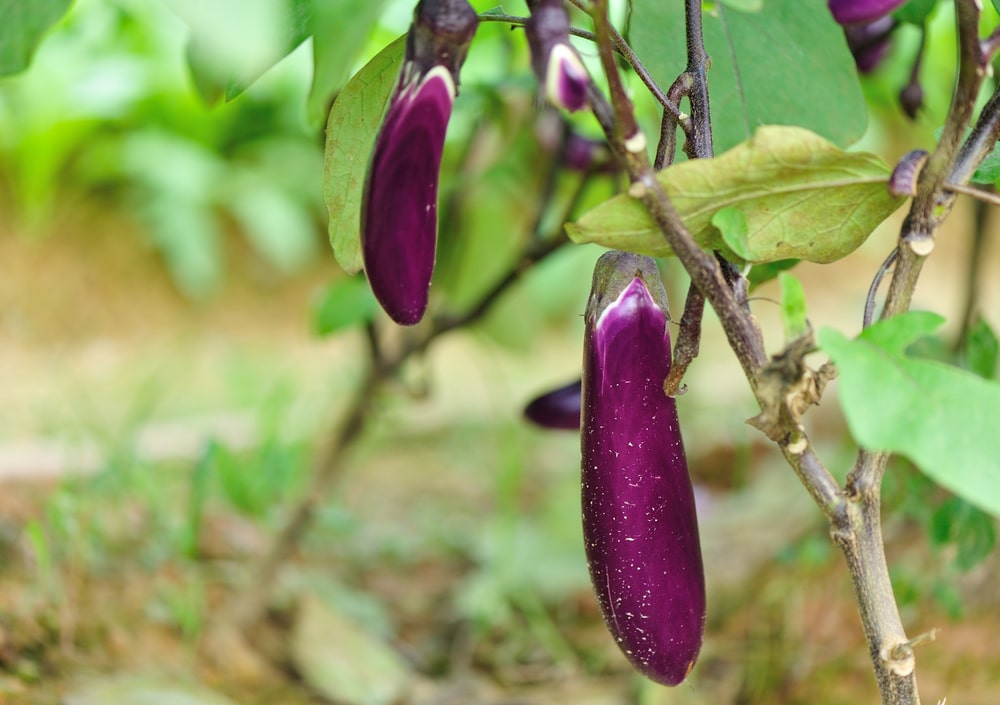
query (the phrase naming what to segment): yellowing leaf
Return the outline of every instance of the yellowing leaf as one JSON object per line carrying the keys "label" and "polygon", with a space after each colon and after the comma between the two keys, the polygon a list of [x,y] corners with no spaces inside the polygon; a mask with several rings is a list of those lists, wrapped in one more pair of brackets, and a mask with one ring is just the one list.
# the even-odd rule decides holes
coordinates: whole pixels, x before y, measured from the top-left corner
{"label": "yellowing leaf", "polygon": [[[657,176],[685,223],[702,247],[717,250],[751,263],[763,263],[796,258],[824,264],[842,258],[858,247],[885,218],[898,208],[902,200],[887,193],[888,168],[876,154],[843,151],[812,132],[798,127],[767,126],[759,128],[751,139],[714,158],[685,161],[662,170]],[[571,238],[578,243],[592,243],[654,256],[673,256],[673,252],[639,200],[624,193],[600,204],[566,227]],[[746,237],[724,239],[712,220],[723,209],[740,209],[746,223]]]}
{"label": "yellowing leaf", "polygon": [[405,35],[387,46],[357,73],[340,92],[332,107],[327,124],[324,175],[324,198],[329,214],[329,237],[338,263],[349,273],[356,273],[363,268],[360,240],[360,211],[364,188],[365,173],[380,125],[386,102],[397,80],[402,63],[405,46]]}

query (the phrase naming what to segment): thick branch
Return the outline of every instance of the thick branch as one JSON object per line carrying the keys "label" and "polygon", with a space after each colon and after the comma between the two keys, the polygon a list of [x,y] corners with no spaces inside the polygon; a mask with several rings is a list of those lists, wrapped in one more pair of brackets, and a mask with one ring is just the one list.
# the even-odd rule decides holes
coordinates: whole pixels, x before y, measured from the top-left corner
{"label": "thick branch", "polygon": [[[915,197],[902,228],[889,291],[881,315],[883,319],[898,315],[908,310],[923,262],[933,249],[935,232],[950,210],[955,198],[947,189],[947,182],[964,183],[985,154],[983,143],[995,128],[997,106],[993,106],[994,117],[981,117],[977,125],[978,135],[962,146],[962,140],[973,113],[975,102],[987,70],[987,60],[978,37],[979,7],[971,0],[957,0],[956,13],[959,42],[959,75],[941,138],[920,176]],[[845,554],[857,597],[863,626],[883,702],[887,705],[913,705],[919,703],[912,650],[898,647],[908,644],[892,594],[880,525],[880,489],[888,457],[886,453],[862,450],[848,478],[846,492],[849,500],[844,522],[835,522],[832,535]]]}

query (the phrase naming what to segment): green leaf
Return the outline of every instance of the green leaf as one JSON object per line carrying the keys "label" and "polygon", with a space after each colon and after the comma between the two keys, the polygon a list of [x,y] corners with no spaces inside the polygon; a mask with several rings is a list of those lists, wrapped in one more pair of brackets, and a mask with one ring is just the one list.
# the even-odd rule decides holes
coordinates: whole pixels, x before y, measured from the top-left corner
{"label": "green leaf", "polygon": [[758,286],[777,277],[780,272],[791,269],[800,262],[796,259],[786,259],[773,262],[754,265],[750,270],[748,277],[750,291],[752,291]]}
{"label": "green leaf", "polygon": [[1000,435],[996,430],[996,412],[1000,407],[1000,384],[982,379],[967,371],[935,361],[915,359],[904,354],[907,346],[921,336],[929,335],[945,321],[942,317],[926,312],[913,312],[874,324],[853,341],[826,327],[820,333],[820,345],[838,366],[841,403],[852,435],[862,447],[895,452],[910,458],[928,477],[982,509],[1000,517]]}
{"label": "green leaf", "polygon": [[[887,192],[888,167],[876,155],[842,151],[820,137],[802,128],[769,126],[759,128],[752,139],[715,158],[684,161],[660,171],[657,177],[700,246],[729,253],[754,264],[785,259],[803,259],[824,264],[844,257],[862,244],[872,231],[903,202]],[[673,252],[639,200],[623,193],[595,207],[566,228],[574,242],[593,242],[615,249],[621,249],[654,256],[671,256]],[[728,208],[739,208],[749,229],[744,242],[730,233],[735,249],[712,222],[717,213]]]}
{"label": "green leaf", "polygon": [[298,201],[272,180],[267,180],[266,175],[244,172],[233,176],[230,186],[225,195],[229,208],[256,252],[280,273],[289,274],[298,270],[313,258],[316,252],[316,228],[312,213],[305,204]]}
{"label": "green leaf", "polygon": [[1000,143],[998,143],[979,165],[973,175],[971,179],[974,183],[989,184],[993,184],[1000,180]]}
{"label": "green leaf", "polygon": [[329,224],[329,237],[338,263],[348,272],[353,274],[361,270],[363,266],[360,244],[360,212],[365,180],[365,173],[380,125],[385,106],[399,75],[405,49],[405,35],[382,50],[350,80],[335,100],[327,124],[324,175],[324,197],[330,217]]}
{"label": "green leaf", "polygon": [[45,34],[69,9],[72,0],[0,0],[0,76],[17,73],[27,68],[36,49]]}
{"label": "green leaf", "polygon": [[[703,12],[705,46],[712,60],[708,76],[711,97],[712,125],[716,151],[721,152],[750,137],[758,125],[773,124],[798,125],[812,130],[844,147],[861,137],[868,119],[855,65],[840,27],[833,19],[824,0],[797,0],[793,2],[771,1],[756,13],[739,12],[717,3],[714,12]],[[686,67],[684,3],[659,0],[631,0],[630,39],[636,52],[659,85],[670,86]]]}
{"label": "green leaf", "polygon": [[239,95],[263,74],[303,42],[311,33],[311,14],[314,0],[166,0],[167,4],[191,29],[188,56],[194,82],[205,101],[211,103],[220,98],[231,100]]}
{"label": "green leaf", "polygon": [[784,327],[786,341],[791,341],[807,333],[809,329],[807,317],[805,292],[799,280],[787,273],[783,272],[778,275],[781,292],[781,315]]}
{"label": "green leaf", "polygon": [[748,259],[750,250],[749,241],[749,229],[746,218],[742,210],[734,207],[725,207],[715,213],[710,220],[711,224],[719,230],[724,241],[741,259]]}
{"label": "green leaf", "polygon": [[748,12],[758,12],[763,9],[764,4],[764,0],[721,0],[721,4],[732,8],[739,11]]}
{"label": "green leaf", "polygon": [[331,100],[349,77],[351,68],[359,53],[363,49],[384,5],[386,0],[340,0],[336,2],[319,2],[314,5],[312,27],[315,38],[313,44],[314,65],[312,82],[308,103],[308,110],[311,121],[318,123],[325,119]]}
{"label": "green leaf", "polygon": [[326,336],[350,327],[371,321],[378,309],[377,303],[363,275],[340,278],[326,289],[314,307],[313,318],[313,329],[319,336]]}
{"label": "green leaf", "polygon": [[902,22],[906,22],[917,25],[922,27],[930,18],[937,6],[939,0],[911,0],[892,13],[893,18]]}
{"label": "green leaf", "polygon": [[930,531],[932,540],[939,546],[951,543],[957,544],[958,553],[955,558],[956,566],[961,570],[969,570],[985,560],[993,549],[996,539],[994,522],[993,518],[959,497],[952,497],[939,506],[931,518]]}
{"label": "green leaf", "polygon": [[980,317],[972,326],[967,333],[964,348],[964,366],[976,374],[986,379],[993,379],[996,373],[998,358],[1000,354],[1000,342],[994,332],[986,321]]}
{"label": "green leaf", "polygon": [[910,0],[891,14],[897,21],[923,26],[937,6],[939,0]]}

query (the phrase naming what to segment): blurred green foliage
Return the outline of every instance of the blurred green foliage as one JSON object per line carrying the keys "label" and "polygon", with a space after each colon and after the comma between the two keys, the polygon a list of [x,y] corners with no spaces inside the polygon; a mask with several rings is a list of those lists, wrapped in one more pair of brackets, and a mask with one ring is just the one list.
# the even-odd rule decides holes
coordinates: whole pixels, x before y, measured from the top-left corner
{"label": "blurred green foliage", "polygon": [[164,5],[136,0],[80,0],[42,44],[28,71],[0,82],[0,181],[7,185],[24,231],[44,233],[59,210],[57,203],[68,198],[102,199],[109,207],[124,207],[141,220],[180,289],[191,298],[204,298],[216,289],[224,275],[224,233],[238,228],[258,256],[280,274],[296,271],[320,252],[320,232],[325,219],[320,190],[322,157],[318,132],[305,117],[305,101],[309,77],[308,57],[293,56],[239,100],[210,110],[194,91],[184,58],[187,29]]}

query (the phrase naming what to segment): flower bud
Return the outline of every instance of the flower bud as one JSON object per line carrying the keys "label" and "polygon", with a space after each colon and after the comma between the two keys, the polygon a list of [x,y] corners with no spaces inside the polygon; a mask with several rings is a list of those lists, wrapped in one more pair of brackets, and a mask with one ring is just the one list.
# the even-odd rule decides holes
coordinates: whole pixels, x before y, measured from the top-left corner
{"label": "flower bud", "polygon": [[910,120],[915,120],[918,112],[922,108],[924,100],[924,92],[920,83],[916,80],[912,80],[899,92],[899,100],[901,108]]}
{"label": "flower bud", "polygon": [[580,426],[581,404],[581,380],[576,380],[568,384],[543,394],[532,400],[524,409],[524,417],[539,427],[561,430],[578,430]]}
{"label": "flower bud", "polygon": [[892,12],[906,2],[906,0],[828,0],[828,7],[835,20],[842,25],[846,25],[870,22]]}
{"label": "flower bud", "polygon": [[572,112],[586,107],[590,77],[578,54],[569,42],[569,19],[561,0],[529,0],[530,17],[524,25],[531,53],[533,69],[540,84],[545,87],[545,94],[550,102]]}
{"label": "flower bud", "polygon": [[567,135],[564,147],[563,163],[567,169],[582,172],[607,173],[616,173],[618,166],[607,144],[603,139],[597,140],[583,136],[576,132],[571,132]]}
{"label": "flower bud", "polygon": [[641,673],[662,684],[675,685],[686,679],[700,651],[705,623],[705,588],[693,489],[688,473],[674,398],[664,395],[663,384],[671,365],[666,295],[653,259],[620,252],[608,252],[598,260],[585,320],[582,432],[582,491],[584,536],[590,574],[606,624],[627,658]]}
{"label": "flower bud", "polygon": [[389,316],[399,324],[412,325],[420,321],[426,309],[436,250],[438,181],[446,131],[457,89],[458,73],[478,25],[478,17],[466,0],[419,0],[408,35],[404,65],[377,138],[367,173],[361,216],[361,242],[365,268],[373,293]]}

